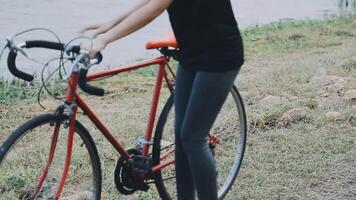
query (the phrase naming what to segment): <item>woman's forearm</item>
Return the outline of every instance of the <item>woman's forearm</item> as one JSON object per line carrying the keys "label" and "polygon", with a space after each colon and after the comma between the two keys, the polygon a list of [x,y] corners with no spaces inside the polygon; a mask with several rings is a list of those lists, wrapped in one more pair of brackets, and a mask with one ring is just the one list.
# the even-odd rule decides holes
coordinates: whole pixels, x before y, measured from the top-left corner
{"label": "woman's forearm", "polygon": [[110,22],[112,23],[112,27],[113,27],[121,22],[125,19],[130,15],[142,7],[150,1],[148,0],[142,0],[140,1],[131,8],[127,10],[123,13],[112,20]]}
{"label": "woman's forearm", "polygon": [[119,23],[104,34],[101,36],[109,43],[116,40],[121,38],[129,34],[138,30],[146,25],[162,13],[170,4],[173,0],[148,0],[148,2],[130,14],[124,19]]}

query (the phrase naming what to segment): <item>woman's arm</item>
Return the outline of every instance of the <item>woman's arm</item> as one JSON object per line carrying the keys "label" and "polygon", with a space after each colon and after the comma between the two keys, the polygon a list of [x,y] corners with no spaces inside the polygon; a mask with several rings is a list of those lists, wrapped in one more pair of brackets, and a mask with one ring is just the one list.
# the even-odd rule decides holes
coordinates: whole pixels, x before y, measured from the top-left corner
{"label": "woman's arm", "polygon": [[121,14],[115,18],[111,20],[106,22],[90,24],[86,26],[83,27],[80,31],[80,33],[84,33],[86,31],[90,30],[94,30],[93,37],[95,37],[100,34],[104,33],[121,22],[130,15],[134,12],[142,7],[150,1],[151,0],[141,0],[136,4],[125,12]]}
{"label": "woman's arm", "polygon": [[166,10],[173,1],[174,0],[149,0],[149,2],[144,5],[140,8],[132,13],[128,16],[120,23],[115,26],[105,33],[100,35],[94,40],[93,47],[90,52],[90,55],[94,57],[95,53],[105,48],[107,44],[119,39],[132,33],[138,30],[146,25],[158,16],[165,10]]}
{"label": "woman's arm", "polygon": [[125,19],[130,15],[141,8],[142,7],[147,4],[150,0],[142,0],[139,2],[134,6],[130,9],[129,9],[124,13],[113,20],[116,22],[115,25],[119,24],[121,22]]}

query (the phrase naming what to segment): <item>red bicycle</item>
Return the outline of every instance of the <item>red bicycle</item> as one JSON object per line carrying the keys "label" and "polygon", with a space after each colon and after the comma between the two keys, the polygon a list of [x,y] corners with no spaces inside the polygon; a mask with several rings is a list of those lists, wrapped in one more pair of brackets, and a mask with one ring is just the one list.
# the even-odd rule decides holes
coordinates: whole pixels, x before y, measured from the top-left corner
{"label": "red bicycle", "polygon": [[[171,58],[179,58],[179,53],[174,36],[170,36],[161,40],[151,41],[146,44],[146,49],[158,49],[163,55],[154,59],[98,72],[87,73],[90,66],[100,63],[102,57],[99,52],[94,59],[90,59],[87,53],[78,46],[72,46],[57,42],[45,41],[27,41],[16,46],[12,40],[8,40],[7,46],[10,50],[7,61],[9,70],[13,75],[26,81],[32,81],[35,77],[18,69],[15,62],[18,53],[24,53],[25,48],[44,48],[64,51],[72,57],[66,59],[72,62],[70,75],[67,82],[66,97],[54,112],[43,114],[29,120],[13,131],[0,148],[0,196],[7,199],[100,199],[102,188],[102,173],[113,173],[116,188],[121,194],[130,195],[137,191],[149,191],[150,184],[155,184],[159,194],[152,193],[152,198],[176,199],[174,163],[174,120],[173,103],[175,71],[169,64]],[[136,147],[127,149],[113,135],[97,116],[93,110],[82,98],[78,92],[77,87],[88,94],[101,96],[105,93],[103,89],[90,85],[86,82],[146,67],[157,64],[157,71],[148,121],[144,137],[138,139]],[[218,174],[219,198],[223,199],[229,191],[235,180],[239,171],[245,150],[247,126],[245,112],[242,99],[235,85],[231,91],[215,123],[207,140],[215,158]],[[77,120],[78,108],[82,110],[99,131],[112,145],[119,155],[115,169],[102,168],[95,142],[89,132],[82,123]],[[156,124],[155,120],[162,87],[165,82],[171,94],[164,106]],[[156,127],[153,135],[155,123]]]}

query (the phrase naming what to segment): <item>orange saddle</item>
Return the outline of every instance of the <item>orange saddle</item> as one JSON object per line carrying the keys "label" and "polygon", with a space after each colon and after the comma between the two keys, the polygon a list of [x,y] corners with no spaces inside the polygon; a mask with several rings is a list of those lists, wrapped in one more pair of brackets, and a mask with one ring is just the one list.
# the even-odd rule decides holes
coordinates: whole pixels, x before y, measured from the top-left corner
{"label": "orange saddle", "polygon": [[166,47],[171,47],[176,48],[178,47],[175,36],[173,33],[173,31],[162,38],[157,40],[153,40],[149,41],[146,45],[146,49],[154,49]]}

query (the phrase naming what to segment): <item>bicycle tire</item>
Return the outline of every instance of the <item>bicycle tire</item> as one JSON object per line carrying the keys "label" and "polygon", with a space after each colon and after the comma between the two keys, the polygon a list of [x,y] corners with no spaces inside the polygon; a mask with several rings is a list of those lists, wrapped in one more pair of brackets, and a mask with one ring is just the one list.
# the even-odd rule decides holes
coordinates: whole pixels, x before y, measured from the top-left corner
{"label": "bicycle tire", "polygon": [[[29,120],[17,128],[5,141],[0,148],[0,168],[3,174],[7,166],[11,166],[11,164],[7,164],[7,162],[11,162],[13,157],[10,155],[11,158],[6,159],[17,144],[18,144],[31,133],[36,134],[36,128],[46,127],[46,125],[50,125],[54,123],[61,123],[60,128],[63,127],[63,122],[69,118],[65,115],[52,113],[40,115]],[[93,189],[89,190],[91,199],[99,200],[101,196],[101,183],[102,179],[100,161],[97,149],[93,140],[86,128],[79,122],[77,120],[75,127],[75,136],[81,139],[80,147],[84,146],[87,152],[89,162],[91,166],[92,180],[88,182],[92,184]],[[15,192],[15,188],[14,191],[6,191],[6,187],[4,187],[5,181],[2,184],[0,181],[0,186],[4,186],[0,190],[0,194],[5,195],[5,192]],[[19,196],[14,198],[25,199],[24,194],[18,194]],[[31,151],[30,146],[32,147],[34,145],[29,145],[24,147]],[[26,162],[19,165],[31,165]],[[70,174],[67,178],[67,183],[71,177]],[[73,150],[72,161],[72,165],[73,163],[74,148]],[[35,155],[40,157],[43,155]],[[11,186],[7,189],[11,190]],[[30,193],[31,189],[26,193]],[[42,134],[43,138],[46,136]],[[61,153],[66,154],[65,151]],[[64,164],[60,166],[64,166]],[[27,144],[26,142],[23,143]]]}
{"label": "bicycle tire", "polygon": [[[238,150],[235,153],[234,162],[229,175],[222,186],[219,188],[218,197],[220,199],[224,199],[236,179],[238,173],[240,169],[244,154],[246,145],[247,129],[247,121],[243,101],[239,92],[235,86],[233,86],[230,93],[236,105],[239,118],[239,123],[240,129],[239,133],[240,137]],[[167,122],[167,118],[174,104],[173,99],[173,95],[171,95],[164,106],[157,123],[153,143],[153,150],[152,154],[153,166],[157,166],[160,162],[161,150],[161,143],[166,122]],[[158,173],[154,173],[155,184],[159,194],[162,199],[167,200],[174,199],[170,193],[167,189],[164,182],[161,171],[156,172]]]}

